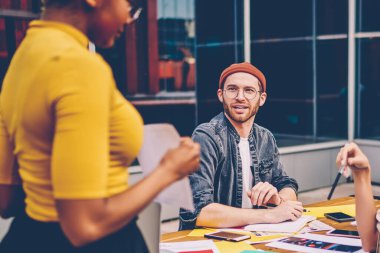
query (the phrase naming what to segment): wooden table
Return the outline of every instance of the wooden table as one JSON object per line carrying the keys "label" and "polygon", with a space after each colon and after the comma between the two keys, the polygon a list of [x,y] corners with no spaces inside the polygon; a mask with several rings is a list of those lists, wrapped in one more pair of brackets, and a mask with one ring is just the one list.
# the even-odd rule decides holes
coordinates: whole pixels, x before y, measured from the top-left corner
{"label": "wooden table", "polygon": [[[199,237],[193,237],[187,236],[192,230],[184,230],[181,231],[164,234],[161,237],[161,242],[179,242],[188,241],[205,240],[205,238]],[[343,205],[354,204],[355,202],[354,197],[345,197],[343,198],[339,198],[327,201],[320,202],[304,206],[307,207],[331,206],[339,205]],[[357,227],[350,224],[350,222],[344,222],[340,223],[326,218],[318,218],[323,222],[332,226],[337,229],[357,230]],[[289,251],[276,248],[267,247],[264,243],[262,244],[255,244],[253,248],[265,250],[269,251],[282,252],[289,252]],[[378,207],[380,207],[380,201],[376,200],[375,202]]]}

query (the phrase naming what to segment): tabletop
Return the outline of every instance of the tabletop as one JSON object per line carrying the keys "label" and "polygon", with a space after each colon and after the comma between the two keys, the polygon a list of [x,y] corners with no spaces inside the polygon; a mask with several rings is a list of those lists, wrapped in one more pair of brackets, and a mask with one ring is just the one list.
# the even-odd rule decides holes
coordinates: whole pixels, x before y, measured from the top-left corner
{"label": "tabletop", "polygon": [[[161,237],[161,242],[180,242],[187,241],[204,240],[207,238],[197,237],[193,237],[187,236],[192,230],[184,230],[182,231],[163,234]],[[345,197],[343,198],[339,198],[326,201],[319,202],[307,205],[305,205],[305,208],[310,207],[333,206],[340,205],[347,205],[356,203],[354,197]],[[352,222],[337,222],[330,219],[324,218],[318,218],[318,220],[330,225],[337,229],[357,230],[357,227],[350,224]],[[289,252],[291,251],[268,247],[264,244],[255,244],[252,248],[260,249],[268,251],[283,252]],[[380,207],[380,200],[375,200],[375,204]]]}

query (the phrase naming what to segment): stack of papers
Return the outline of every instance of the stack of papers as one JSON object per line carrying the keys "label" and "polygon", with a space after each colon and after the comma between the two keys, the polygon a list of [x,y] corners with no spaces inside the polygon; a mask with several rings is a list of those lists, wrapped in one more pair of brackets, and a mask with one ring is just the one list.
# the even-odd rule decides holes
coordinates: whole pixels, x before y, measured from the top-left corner
{"label": "stack of papers", "polygon": [[199,241],[176,242],[170,243],[160,243],[160,253],[201,253],[223,253],[240,252],[249,250],[254,250],[255,248],[249,244],[244,242],[238,242],[218,241],[214,242],[211,240],[201,240]]}
{"label": "stack of papers", "polygon": [[[144,139],[142,148],[138,156],[138,160],[143,171],[144,175],[148,175],[154,170],[168,150],[179,146],[180,140],[180,136],[174,127],[169,124],[150,124],[144,126]],[[170,205],[184,208],[193,212],[194,208],[192,191],[190,186],[189,179],[186,177],[169,186],[159,194],[155,200],[157,202]]]}
{"label": "stack of papers", "polygon": [[277,224],[257,224],[249,225],[244,227],[244,230],[253,231],[273,232],[284,233],[294,233],[300,230],[301,229],[309,222],[316,219],[314,216],[310,216],[304,215],[295,221],[284,222]]}

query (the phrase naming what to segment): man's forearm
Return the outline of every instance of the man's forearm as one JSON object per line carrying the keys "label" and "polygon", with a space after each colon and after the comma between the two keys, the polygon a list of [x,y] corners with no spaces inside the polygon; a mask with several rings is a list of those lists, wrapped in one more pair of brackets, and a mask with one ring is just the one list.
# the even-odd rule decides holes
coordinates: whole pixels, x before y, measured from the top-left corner
{"label": "man's forearm", "polygon": [[268,222],[269,218],[267,214],[269,210],[259,210],[249,209],[237,208],[216,203],[211,203],[203,208],[200,213],[197,219],[196,225],[198,226],[213,227],[217,228],[230,227],[235,227],[244,226],[248,224],[263,223]]}
{"label": "man's forearm", "polygon": [[290,200],[294,201],[297,200],[297,196],[293,188],[286,187],[281,190],[280,189],[279,195],[281,199],[286,200]]}

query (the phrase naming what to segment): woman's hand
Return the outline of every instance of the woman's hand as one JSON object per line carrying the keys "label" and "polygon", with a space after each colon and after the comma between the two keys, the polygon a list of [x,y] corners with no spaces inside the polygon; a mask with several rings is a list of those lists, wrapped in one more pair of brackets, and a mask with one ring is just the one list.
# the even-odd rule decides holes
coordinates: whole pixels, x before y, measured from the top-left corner
{"label": "woman's hand", "polygon": [[357,144],[353,143],[350,143],[341,148],[340,152],[338,154],[336,159],[336,163],[337,167],[345,166],[345,167],[349,166],[352,170],[353,174],[357,176],[357,175],[370,172],[370,165],[368,159],[360,149]]}
{"label": "woman's hand", "polygon": [[171,149],[164,155],[160,162],[159,167],[163,169],[168,173],[174,176],[176,180],[180,179],[195,171],[199,167],[200,159],[200,144],[196,143],[189,137],[181,138],[180,144],[177,148]]}

